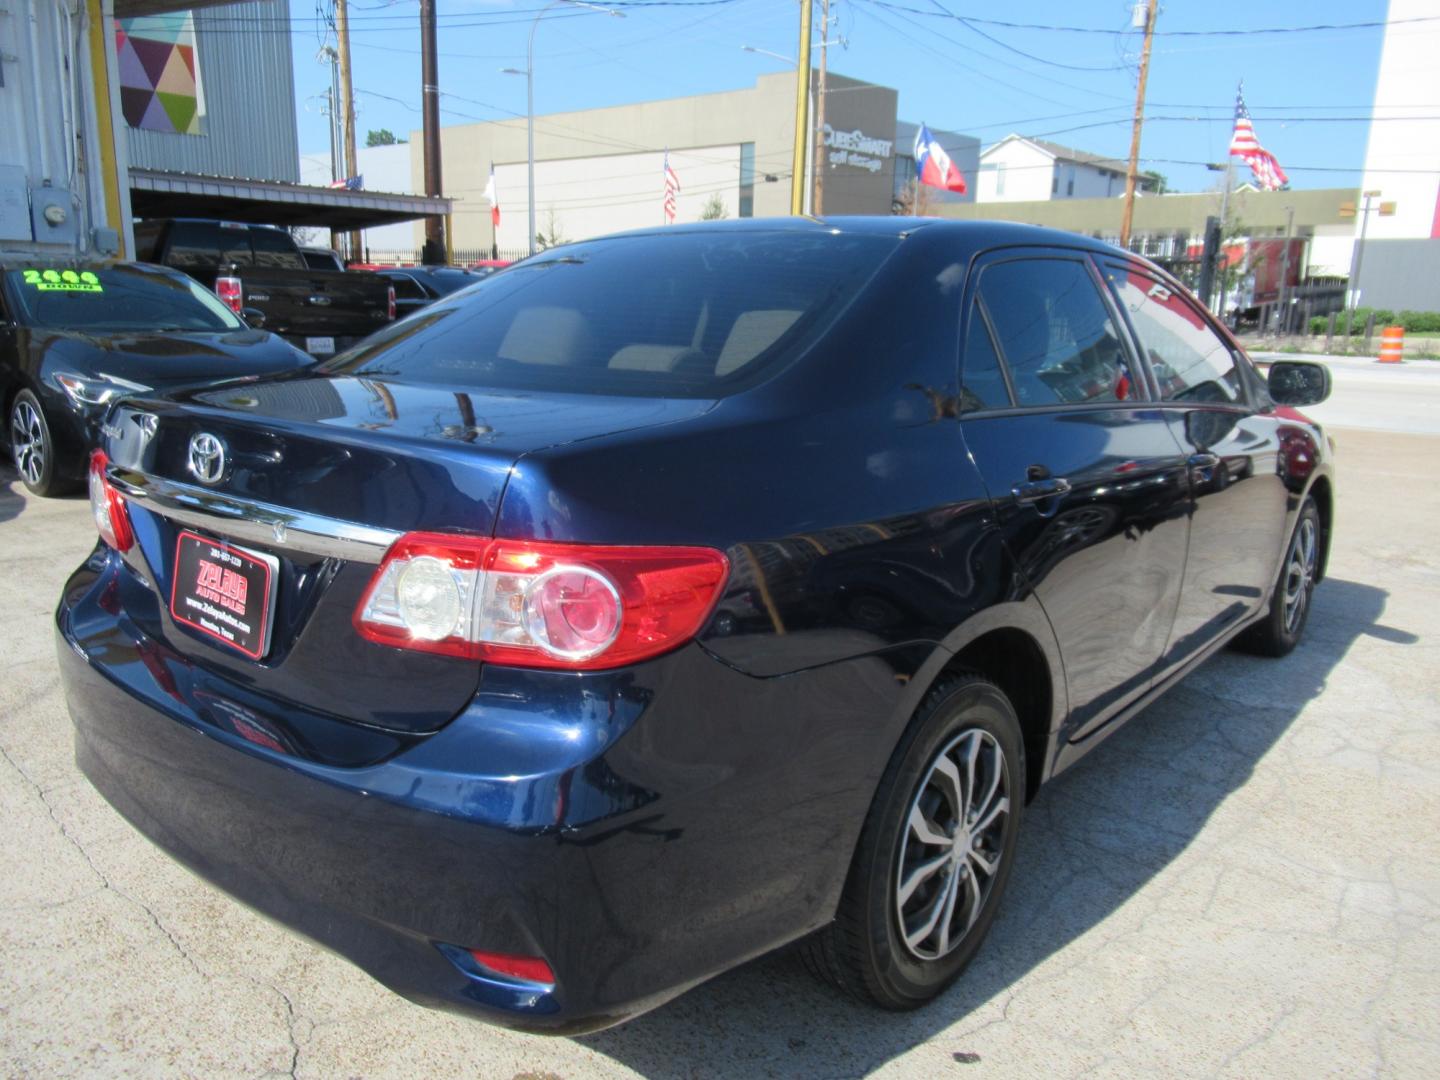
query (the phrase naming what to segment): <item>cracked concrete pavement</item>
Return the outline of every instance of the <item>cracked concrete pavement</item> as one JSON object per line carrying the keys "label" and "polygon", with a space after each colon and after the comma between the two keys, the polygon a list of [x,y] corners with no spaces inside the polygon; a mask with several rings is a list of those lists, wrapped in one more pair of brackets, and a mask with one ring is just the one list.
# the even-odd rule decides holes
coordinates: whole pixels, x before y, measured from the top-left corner
{"label": "cracked concrete pavement", "polygon": [[739,969],[620,1029],[579,1040],[539,1039],[420,1009],[390,994],[356,969],[254,915],[162,856],[114,813],[75,771],[49,619],[63,579],[94,542],[85,502],[26,499],[12,472],[0,472],[0,844],[0,1075],[646,1077],[1009,1076],[1433,1076],[1440,1072],[1440,625],[1440,504],[1429,481],[1440,438],[1339,430],[1339,525],[1330,578],[1318,591],[1306,643],[1283,662],[1222,653],[1039,796],[1028,812],[1010,892],[991,938],[963,980],[932,1007],[905,1016],[869,1012],[811,981],[788,954]]}

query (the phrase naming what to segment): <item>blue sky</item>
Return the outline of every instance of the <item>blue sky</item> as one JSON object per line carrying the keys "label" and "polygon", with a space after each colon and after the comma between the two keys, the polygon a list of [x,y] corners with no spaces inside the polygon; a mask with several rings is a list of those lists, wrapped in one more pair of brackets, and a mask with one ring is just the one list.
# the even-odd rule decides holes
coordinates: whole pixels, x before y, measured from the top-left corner
{"label": "blue sky", "polygon": [[[1130,4],[1124,0],[1038,0],[1000,5],[962,0],[832,0],[832,40],[843,36],[849,47],[830,49],[831,70],[898,89],[901,118],[978,136],[987,146],[1012,130],[1123,159],[1128,150],[1141,33],[1130,30]],[[1385,20],[1385,0],[1211,0],[1176,0],[1162,5],[1149,79],[1142,157],[1183,191],[1213,188],[1217,178],[1198,162],[1225,160],[1236,84],[1241,78],[1260,141],[1278,157],[1296,188],[1358,185],[1383,32],[1380,28],[1221,36],[1166,33],[1344,24]],[[798,4],[790,0],[631,0],[622,19],[559,5],[544,15],[536,37],[536,109],[539,114],[745,87],[761,73],[786,70],[785,62],[741,50],[745,44],[793,57],[797,48]],[[525,79],[500,73],[500,67],[524,67],[526,36],[542,0],[438,0],[443,125],[524,114]],[[360,138],[372,127],[407,133],[421,126],[418,0],[351,0],[351,40]],[[326,33],[315,0],[290,0],[301,151],[328,152],[328,128],[319,106],[330,75],[314,56]],[[1084,33],[961,22],[939,16],[941,12],[1050,27],[1087,27],[1120,33]],[[1438,23],[1417,25],[1416,31],[1440,36]]]}

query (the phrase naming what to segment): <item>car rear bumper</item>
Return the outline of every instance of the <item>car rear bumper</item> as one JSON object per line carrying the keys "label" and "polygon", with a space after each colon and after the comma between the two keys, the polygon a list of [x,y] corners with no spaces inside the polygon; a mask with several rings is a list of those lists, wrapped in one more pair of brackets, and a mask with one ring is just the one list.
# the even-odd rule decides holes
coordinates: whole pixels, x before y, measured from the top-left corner
{"label": "car rear bumper", "polygon": [[[165,677],[138,629],[104,596],[120,560],[102,549],[69,582],[57,614],[59,666],[76,732],[76,761],[99,792],[139,830],[192,869],[242,901],[350,959],[388,987],[421,1004],[476,1012],[508,1026],[563,1034],[601,1029],[653,1007],[712,975],[801,935],[829,919],[884,755],[865,752],[884,732],[860,733],[826,712],[806,753],[807,720],[786,731],[769,718],[797,714],[792,696],[806,679],[754,680],[728,670],[695,645],[638,669],[585,676],[487,668],[472,706],[439,732],[413,741],[379,763],[351,769],[322,764],[287,743],[282,720],[231,707],[252,720],[240,725],[217,722],[215,683],[199,696],[184,672]],[[466,949],[545,958],[557,976],[553,989],[507,982],[464,964]],[[849,672],[854,682],[833,698],[866,707],[862,685],[895,687],[894,671],[882,661]]]}

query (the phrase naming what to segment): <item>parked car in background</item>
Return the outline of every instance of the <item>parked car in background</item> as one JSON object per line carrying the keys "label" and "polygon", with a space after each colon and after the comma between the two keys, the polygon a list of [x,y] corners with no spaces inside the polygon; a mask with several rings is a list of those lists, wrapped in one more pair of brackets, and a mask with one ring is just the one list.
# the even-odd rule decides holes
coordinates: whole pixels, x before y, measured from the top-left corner
{"label": "parked car in background", "polygon": [[96,262],[40,267],[0,264],[0,398],[6,419],[5,436],[23,482],[34,494],[53,495],[79,485],[108,407],[124,394],[154,392],[188,383],[223,384],[306,366],[313,359],[271,334],[251,328],[206,289],[184,274],[148,264]]}
{"label": "parked car in background", "polygon": [[134,228],[139,259],[179,269],[211,288],[236,313],[279,335],[314,356],[327,356],[347,348],[395,318],[394,298],[387,283],[370,274],[328,268],[312,269],[288,231],[271,226],[200,219],[170,219],[139,222]]}
{"label": "parked car in background", "polygon": [[489,274],[513,265],[513,260],[491,259],[473,261],[467,264],[467,268],[478,273]]}
{"label": "parked car in background", "polygon": [[430,304],[435,300],[480,281],[485,275],[458,266],[421,266],[387,267],[378,268],[376,272],[390,281],[395,291],[397,316],[402,318]]}
{"label": "parked car in background", "polygon": [[316,270],[333,270],[344,272],[346,267],[339,253],[329,248],[306,246],[299,249],[307,267]]}
{"label": "parked car in background", "polygon": [[717,222],[618,235],[543,253],[433,305],[318,368],[263,381],[126,400],[112,415],[93,493],[102,541],[66,584],[57,615],[60,661],[83,773],[139,830],[219,886],[348,957],[401,994],[529,1030],[578,1033],[619,1023],[734,965],[800,938],[812,968],[860,999],[892,1010],[922,1006],[956,979],[984,940],[1012,871],[1026,801],[1227,642],[1280,656],[1301,637],[1335,518],[1329,440],[1294,408],[1325,397],[1329,372],[1313,364],[1276,363],[1263,381],[1239,346],[1173,279],[1141,258],[1074,234],[1001,223],[842,218]]}

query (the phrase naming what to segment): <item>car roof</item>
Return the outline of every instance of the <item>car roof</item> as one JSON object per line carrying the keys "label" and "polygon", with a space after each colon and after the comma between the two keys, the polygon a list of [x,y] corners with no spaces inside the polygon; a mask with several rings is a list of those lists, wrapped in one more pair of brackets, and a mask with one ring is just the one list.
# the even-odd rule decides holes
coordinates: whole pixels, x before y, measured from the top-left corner
{"label": "car roof", "polygon": [[450,265],[421,265],[415,266],[379,267],[375,272],[384,274],[391,273],[397,273],[407,275],[411,275],[423,273],[428,274],[440,272],[453,272],[465,274],[473,273],[467,267]]}
{"label": "car roof", "polygon": [[1048,245],[1085,248],[1092,251],[1119,254],[1120,250],[1104,242],[1079,233],[1008,221],[966,221],[940,218],[888,215],[884,216],[860,216],[745,218],[650,227],[613,234],[617,238],[693,234],[699,232],[719,232],[773,234],[829,232],[840,235],[873,235],[903,238],[923,230],[928,235],[951,235],[958,242],[975,249],[1020,245]]}

